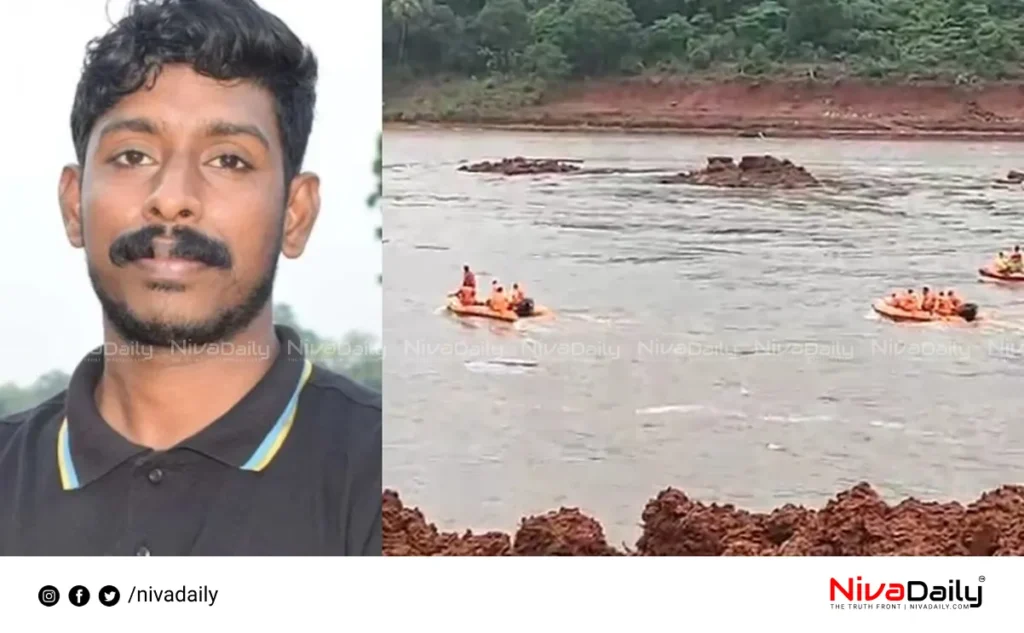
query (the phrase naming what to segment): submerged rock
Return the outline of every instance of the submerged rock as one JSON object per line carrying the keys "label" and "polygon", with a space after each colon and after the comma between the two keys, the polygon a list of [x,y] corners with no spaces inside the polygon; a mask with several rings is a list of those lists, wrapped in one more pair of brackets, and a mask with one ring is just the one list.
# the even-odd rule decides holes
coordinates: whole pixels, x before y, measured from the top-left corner
{"label": "submerged rock", "polygon": [[521,157],[505,158],[499,161],[485,161],[459,166],[458,171],[481,173],[499,173],[507,176],[549,173],[566,173],[579,171],[581,167],[576,163],[583,161],[569,161],[561,159],[533,159]]}
{"label": "submerged rock", "polygon": [[743,156],[737,165],[730,156],[716,156],[708,157],[706,167],[702,170],[681,173],[661,179],[661,184],[690,184],[710,186],[741,188],[799,188],[820,186],[820,182],[804,168],[793,163],[787,159],[779,159],[770,155],[762,156]]}
{"label": "submerged rock", "polygon": [[1024,183],[1024,173],[1016,170],[1010,170],[1005,178],[1001,179],[997,179],[996,182],[1000,184],[1019,184]]}

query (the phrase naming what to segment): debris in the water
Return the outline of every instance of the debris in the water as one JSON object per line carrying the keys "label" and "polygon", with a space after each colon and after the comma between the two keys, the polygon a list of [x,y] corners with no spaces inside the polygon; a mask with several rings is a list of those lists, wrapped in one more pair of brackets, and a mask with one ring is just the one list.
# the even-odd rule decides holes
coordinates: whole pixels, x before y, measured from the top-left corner
{"label": "debris in the water", "polygon": [[506,358],[497,358],[486,361],[490,363],[509,366],[526,367],[536,367],[539,363],[534,360]]}

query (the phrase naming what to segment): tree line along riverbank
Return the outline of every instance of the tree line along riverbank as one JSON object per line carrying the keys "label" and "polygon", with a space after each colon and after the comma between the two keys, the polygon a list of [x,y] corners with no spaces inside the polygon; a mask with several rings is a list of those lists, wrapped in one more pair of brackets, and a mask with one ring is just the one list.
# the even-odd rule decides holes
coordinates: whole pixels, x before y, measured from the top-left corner
{"label": "tree line along riverbank", "polygon": [[923,132],[1013,135],[1024,127],[1024,96],[1020,59],[1024,43],[1024,19],[1010,0],[387,0],[383,7],[386,122],[442,122],[543,127],[578,127],[748,131],[752,133],[826,135],[830,130],[847,135],[913,136]]}

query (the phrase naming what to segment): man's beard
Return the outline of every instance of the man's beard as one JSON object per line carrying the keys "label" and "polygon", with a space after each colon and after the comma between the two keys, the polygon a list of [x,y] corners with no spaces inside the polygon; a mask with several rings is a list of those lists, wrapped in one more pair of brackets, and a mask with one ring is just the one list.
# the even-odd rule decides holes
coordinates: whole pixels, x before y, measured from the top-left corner
{"label": "man's beard", "polygon": [[[137,315],[125,302],[116,300],[105,291],[93,266],[87,259],[88,275],[106,318],[124,342],[160,348],[203,346],[228,340],[249,326],[268,303],[272,296],[280,249],[283,242],[283,225],[274,241],[266,269],[259,281],[239,304],[221,309],[207,320],[195,321],[173,322],[156,319],[146,320]],[[180,289],[154,287],[155,290],[171,291]]]}
{"label": "man's beard", "polygon": [[124,302],[115,300],[104,291],[92,265],[88,266],[89,277],[106,318],[117,333],[126,342],[160,348],[203,346],[228,340],[251,324],[267,304],[272,296],[278,258],[275,257],[259,282],[239,304],[223,309],[208,319],[200,321],[168,322],[157,319],[145,320],[140,317]]}

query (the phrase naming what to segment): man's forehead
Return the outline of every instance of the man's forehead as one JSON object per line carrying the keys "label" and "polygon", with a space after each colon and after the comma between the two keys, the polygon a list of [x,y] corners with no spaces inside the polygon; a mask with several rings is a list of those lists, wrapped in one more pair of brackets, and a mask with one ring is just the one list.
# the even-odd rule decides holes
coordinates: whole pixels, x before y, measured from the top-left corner
{"label": "man's forehead", "polygon": [[155,80],[145,83],[139,90],[125,96],[96,122],[93,132],[98,136],[108,125],[127,120],[147,121],[155,127],[154,133],[169,134],[180,132],[190,133],[208,128],[215,122],[257,127],[270,142],[278,142],[275,108],[273,98],[269,91],[249,81],[220,81],[197,73],[188,66],[168,65],[163,68]]}

